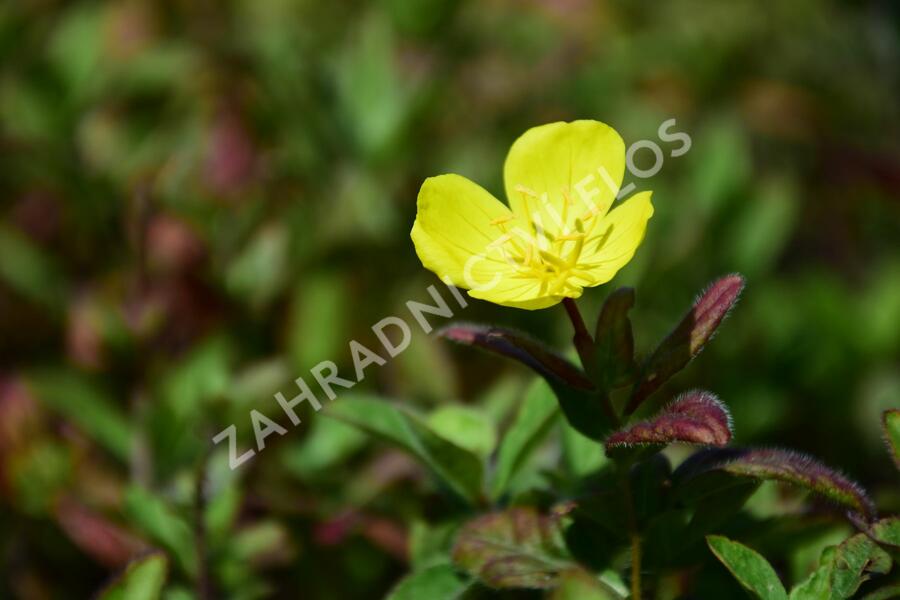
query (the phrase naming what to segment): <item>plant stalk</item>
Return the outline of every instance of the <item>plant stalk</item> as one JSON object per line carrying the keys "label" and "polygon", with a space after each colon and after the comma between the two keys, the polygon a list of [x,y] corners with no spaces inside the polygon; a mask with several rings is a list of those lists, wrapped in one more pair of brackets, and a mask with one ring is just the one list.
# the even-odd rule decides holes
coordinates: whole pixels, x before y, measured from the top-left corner
{"label": "plant stalk", "polygon": [[[562,301],[574,329],[573,342],[580,359],[583,368],[587,373],[591,373],[594,353],[594,340],[588,330],[584,320],[574,300],[567,297]],[[619,427],[619,417],[605,391],[601,390],[598,394],[604,410],[614,427]]]}
{"label": "plant stalk", "polygon": [[592,355],[593,347],[593,339],[588,330],[584,320],[574,300],[568,297],[563,299],[563,304],[572,323],[575,332],[573,338],[573,342],[581,360],[583,368],[587,369]]}
{"label": "plant stalk", "polygon": [[200,459],[196,474],[194,512],[194,537],[198,568],[196,583],[196,595],[201,600],[209,600],[214,597],[208,563],[208,543],[205,517],[206,507],[205,483],[208,473],[209,460],[212,448],[207,447]]}
{"label": "plant stalk", "polygon": [[630,475],[626,469],[622,478],[629,532],[631,547],[631,574],[630,578],[631,588],[631,600],[641,600],[642,587],[641,572],[642,553],[640,532],[638,527],[634,504],[634,500],[631,486]]}

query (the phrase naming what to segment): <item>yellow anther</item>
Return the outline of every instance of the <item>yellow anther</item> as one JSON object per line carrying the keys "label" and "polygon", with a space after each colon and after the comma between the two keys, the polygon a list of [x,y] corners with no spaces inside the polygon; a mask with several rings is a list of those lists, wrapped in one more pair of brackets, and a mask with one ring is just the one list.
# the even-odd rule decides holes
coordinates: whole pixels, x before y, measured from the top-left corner
{"label": "yellow anther", "polygon": [[516,191],[524,194],[531,197],[535,198],[539,197],[537,193],[529,188],[521,184],[517,184],[514,188]]}
{"label": "yellow anther", "polygon": [[599,214],[600,210],[597,206],[594,206],[587,211],[587,212],[582,215],[581,220],[586,222],[594,217]]}
{"label": "yellow anther", "polygon": [[555,240],[556,242],[565,241],[573,241],[583,239],[586,235],[582,232],[575,232],[573,233],[568,233],[564,235],[557,236]]}
{"label": "yellow anther", "polygon": [[490,223],[493,226],[501,225],[510,221],[514,219],[514,215],[507,215],[493,219]]}

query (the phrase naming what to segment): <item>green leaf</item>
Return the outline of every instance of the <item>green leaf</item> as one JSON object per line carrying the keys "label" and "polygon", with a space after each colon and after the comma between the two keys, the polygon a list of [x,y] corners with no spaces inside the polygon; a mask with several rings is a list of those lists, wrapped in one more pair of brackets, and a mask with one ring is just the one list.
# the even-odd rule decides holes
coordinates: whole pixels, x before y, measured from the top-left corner
{"label": "green leaf", "polygon": [[455,324],[438,331],[439,335],[461,344],[481,348],[490,352],[513,359],[527,366],[546,379],[557,398],[563,412],[573,427],[592,439],[603,440],[613,427],[613,416],[607,413],[600,393],[581,370],[555,352],[524,334],[513,330],[473,324]]}
{"label": "green leaf", "polygon": [[497,499],[505,492],[510,482],[520,470],[533,451],[549,431],[558,412],[558,407],[555,397],[546,382],[542,380],[536,380],[529,388],[514,421],[503,437],[498,453],[496,470],[492,487],[492,496]]}
{"label": "green leaf", "polygon": [[785,600],[787,596],[786,590],[771,565],[760,554],[744,545],[721,536],[711,535],[706,538],[710,548],[715,555],[728,569],[741,585],[762,600]]}
{"label": "green leaf", "polygon": [[387,600],[418,600],[422,599],[435,600],[453,600],[459,597],[471,585],[466,579],[460,576],[452,565],[446,564],[440,564],[409,574],[400,581],[387,596]]}
{"label": "green leaf", "polygon": [[237,559],[247,564],[257,561],[262,557],[275,555],[281,550],[290,546],[290,537],[284,525],[274,520],[264,520],[255,522],[234,532],[229,542],[229,551]]}
{"label": "green leaf", "polygon": [[560,420],[560,439],[562,447],[563,460],[566,467],[575,478],[579,479],[598,471],[610,461],[605,451],[602,443],[586,436],[571,426],[567,420]]}
{"label": "green leaf", "polygon": [[427,421],[432,430],[440,436],[475,455],[485,459],[490,455],[496,444],[496,433],[494,425],[488,417],[476,408],[459,405],[446,405],[438,408],[428,416]]}
{"label": "green leaf", "polygon": [[541,516],[533,507],[516,507],[504,511],[485,515],[467,523],[460,531],[453,552],[454,562],[469,573],[493,588],[518,588],[549,589],[557,586],[560,574],[576,566],[569,556],[565,546],[560,518],[556,516]]}
{"label": "green leaf", "polygon": [[878,520],[870,526],[869,531],[872,538],[879,543],[896,549],[900,549],[900,517],[895,516]]}
{"label": "green leaf", "polygon": [[291,473],[301,478],[325,472],[360,449],[369,438],[358,428],[334,419],[317,419],[312,420],[309,431],[304,439],[298,443],[287,445],[282,456],[285,468]]}
{"label": "green leaf", "polygon": [[884,411],[882,419],[883,431],[884,438],[891,456],[895,463],[898,469],[900,469],[900,408]]}
{"label": "green leaf", "polygon": [[242,300],[252,307],[257,309],[264,308],[283,288],[287,281],[289,262],[289,237],[287,228],[277,223],[273,223],[262,227],[228,267],[225,277],[226,287],[230,294]]}
{"label": "green leaf", "polygon": [[289,312],[286,334],[287,344],[293,367],[300,372],[308,370],[324,359],[337,356],[346,349],[347,331],[345,320],[351,312],[347,305],[348,292],[342,279],[333,273],[326,274],[310,274],[295,288]]}
{"label": "green leaf", "polygon": [[589,572],[581,569],[574,569],[561,574],[559,585],[552,595],[550,600],[614,600],[622,598]]}
{"label": "green leaf", "polygon": [[33,244],[31,240],[19,231],[0,224],[0,280],[27,299],[37,303],[54,312],[59,312],[63,307],[62,299],[67,298],[66,282],[61,271],[53,258],[39,247]]}
{"label": "green leaf", "polygon": [[892,562],[889,556],[864,534],[860,533],[849,538],[839,545],[826,548],[821,555],[818,568],[805,580],[793,589],[790,596],[791,600],[841,600],[852,597],[861,585],[869,579],[871,574],[883,574],[889,572]]}
{"label": "green leaf", "polygon": [[409,536],[409,552],[411,569],[415,571],[422,570],[428,567],[449,562],[453,542],[460,525],[456,519],[435,524],[430,524],[420,520],[414,521],[410,527]]}
{"label": "green leaf", "polygon": [[232,382],[230,364],[231,351],[226,338],[213,336],[194,346],[190,352],[181,358],[167,370],[159,385],[159,390],[165,404],[172,409],[173,413],[179,420],[186,419],[190,420],[204,409],[205,403],[211,400],[234,392],[230,389]]}
{"label": "green leaf", "polygon": [[97,596],[99,600],[155,600],[161,597],[162,590],[167,577],[168,561],[163,553],[156,552],[149,554],[130,563],[123,572]]}
{"label": "green leaf", "polygon": [[338,109],[354,139],[356,149],[366,158],[374,160],[383,156],[398,140],[406,124],[415,96],[415,86],[402,77],[393,57],[395,43],[389,23],[380,18],[359,19],[356,42],[339,55],[335,67]]}
{"label": "green leaf", "polygon": [[631,414],[641,405],[644,400],[658,389],[667,381],[686,366],[700,353],[737,301],[744,286],[744,278],[737,274],[731,274],[715,281],[697,298],[692,307],[675,328],[659,345],[650,357],[643,363],[638,380],[633,389],[625,414]]}
{"label": "green leaf", "polygon": [[195,574],[197,568],[193,534],[188,522],[175,513],[162,498],[139,486],[132,486],[126,491],[123,508],[130,521],[174,556],[181,567],[188,574]]}
{"label": "green leaf", "polygon": [[761,180],[755,187],[755,197],[750,201],[742,203],[733,217],[734,222],[724,235],[730,242],[730,260],[726,263],[740,270],[751,277],[768,272],[774,262],[781,254],[794,229],[799,205],[799,194],[794,181],[787,177],[769,177]]}
{"label": "green leaf", "polygon": [[619,288],[608,296],[603,305],[597,322],[591,363],[589,373],[596,384],[602,389],[607,391],[631,383],[637,368],[634,358],[634,344],[632,328],[628,313],[634,304],[634,290],[630,288]]}
{"label": "green leaf", "polygon": [[875,543],[864,534],[860,533],[851,537],[837,547],[834,557],[834,568],[831,576],[832,598],[849,598],[853,596],[861,584],[869,579],[868,573],[885,574],[890,570],[892,563],[890,556]]}
{"label": "green leaf", "polygon": [[384,440],[399,446],[414,456],[430,469],[455,492],[468,501],[476,503],[482,498],[483,463],[479,457],[438,435],[421,419],[407,410],[374,397],[344,395],[329,406],[324,414],[355,426]]}
{"label": "green leaf", "polygon": [[132,432],[128,419],[105,392],[88,378],[68,369],[47,369],[33,372],[28,378],[28,385],[41,403],[75,425],[92,439],[121,461],[126,462],[131,454]]}

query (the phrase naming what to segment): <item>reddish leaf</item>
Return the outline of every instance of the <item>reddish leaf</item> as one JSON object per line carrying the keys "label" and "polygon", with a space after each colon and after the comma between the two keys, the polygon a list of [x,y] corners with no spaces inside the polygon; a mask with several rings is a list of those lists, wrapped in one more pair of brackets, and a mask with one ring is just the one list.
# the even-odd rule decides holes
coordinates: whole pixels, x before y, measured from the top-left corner
{"label": "reddish leaf", "polygon": [[607,450],[638,445],[664,445],[675,442],[713,446],[726,446],[730,440],[732,431],[730,415],[725,405],[709,392],[695,390],[681,395],[658,414],[649,420],[637,423],[610,436],[606,442]]}
{"label": "reddish leaf", "polygon": [[862,487],[842,474],[809,456],[790,450],[764,449],[719,449],[699,452],[683,463],[675,472],[674,479],[684,481],[707,471],[718,470],[742,477],[749,477],[761,480],[776,480],[800,486],[852,510],[870,520],[875,517],[875,507]]}
{"label": "reddish leaf", "polygon": [[148,548],[147,544],[117,525],[72,499],[65,497],[57,504],[56,517],[60,526],[70,539],[87,554],[103,565],[113,568],[122,568],[133,558]]}
{"label": "reddish leaf", "polygon": [[438,335],[461,344],[478,347],[520,362],[546,378],[555,380],[573,387],[590,390],[593,386],[580,369],[550,349],[520,332],[486,325],[472,324],[454,324],[438,331]]}
{"label": "reddish leaf", "polygon": [[453,559],[456,564],[491,587],[500,588],[521,588],[548,589],[556,586],[561,573],[578,566],[567,556],[559,517],[553,516],[542,516],[530,507],[518,507],[501,512],[486,515],[469,522],[461,529],[453,550]]}
{"label": "reddish leaf", "polygon": [[634,387],[631,398],[626,408],[625,414],[632,414],[643,401],[683,368],[700,353],[736,302],[744,286],[744,278],[737,274],[731,274],[714,282],[698,297],[690,311],[686,314],[676,328],[664,339],[642,367],[640,376]]}

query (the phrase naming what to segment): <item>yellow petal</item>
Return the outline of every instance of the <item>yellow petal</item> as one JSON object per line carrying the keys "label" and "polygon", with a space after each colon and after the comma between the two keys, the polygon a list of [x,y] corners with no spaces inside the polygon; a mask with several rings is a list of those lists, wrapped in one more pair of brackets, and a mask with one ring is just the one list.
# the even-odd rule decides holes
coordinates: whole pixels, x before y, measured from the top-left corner
{"label": "yellow petal", "polygon": [[651,201],[652,192],[647,191],[636,194],[608,213],[601,221],[590,237],[586,240],[582,254],[579,260],[579,268],[584,269],[591,286],[604,283],[612,279],[618,270],[630,261],[644,237],[648,220],[652,217],[654,211]]}
{"label": "yellow petal", "polygon": [[[490,288],[474,290],[467,292],[472,297],[485,300],[505,306],[529,310],[537,310],[552,306],[562,301],[565,296],[559,295],[547,295],[547,290],[542,286],[541,282],[533,279],[522,279],[518,281],[505,279]],[[576,299],[581,294],[580,289],[577,294],[569,294]]]}
{"label": "yellow petal", "polygon": [[410,234],[417,253],[424,266],[444,280],[469,290],[470,296],[503,305],[532,310],[550,306],[561,301],[563,296],[551,296],[542,281],[524,276],[505,253],[510,247],[502,242],[510,237],[518,239],[513,232],[524,227],[508,208],[480,186],[459,175],[442,175],[426,179],[419,193],[416,219]]}
{"label": "yellow petal", "polygon": [[451,174],[428,178],[423,184],[418,195],[416,219],[411,234],[416,251],[424,266],[445,280],[449,280],[456,286],[469,289],[481,286],[509,273],[512,269],[499,252],[491,249],[490,245],[503,236],[503,231],[498,224],[512,216],[509,208],[475,183],[461,176]]}
{"label": "yellow petal", "polygon": [[504,168],[505,189],[511,208],[525,222],[536,221],[543,230],[554,235],[565,234],[574,230],[576,217],[581,219],[587,232],[596,228],[596,223],[606,214],[620,188],[625,168],[625,145],[618,133],[606,124],[596,121],[582,120],[568,123],[557,122],[530,129],[515,141],[508,154]]}

